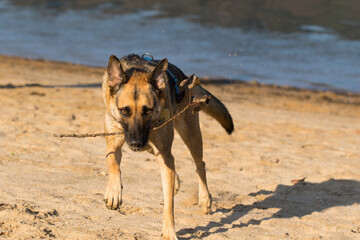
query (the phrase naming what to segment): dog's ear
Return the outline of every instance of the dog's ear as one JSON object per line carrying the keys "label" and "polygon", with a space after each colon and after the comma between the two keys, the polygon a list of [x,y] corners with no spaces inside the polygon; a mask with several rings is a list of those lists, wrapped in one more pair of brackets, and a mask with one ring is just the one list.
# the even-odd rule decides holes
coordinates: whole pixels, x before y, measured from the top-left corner
{"label": "dog's ear", "polygon": [[116,92],[122,84],[126,82],[126,78],[125,73],[121,65],[119,60],[116,56],[112,55],[111,55],[109,59],[108,68],[107,66],[108,77],[109,75],[108,79],[107,84],[112,92]]}
{"label": "dog's ear", "polygon": [[159,62],[155,68],[149,75],[148,80],[155,88],[159,90],[163,90],[165,87],[166,76],[166,72],[168,67],[168,60],[165,58]]}

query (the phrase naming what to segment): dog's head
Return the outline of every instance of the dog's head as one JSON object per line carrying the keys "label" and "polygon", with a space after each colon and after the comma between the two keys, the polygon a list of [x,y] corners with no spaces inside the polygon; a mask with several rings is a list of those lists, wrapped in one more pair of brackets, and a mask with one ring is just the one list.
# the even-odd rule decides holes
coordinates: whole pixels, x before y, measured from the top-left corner
{"label": "dog's head", "polygon": [[125,136],[125,140],[130,148],[134,151],[140,151],[147,143],[149,137],[149,133],[153,123],[159,119],[164,106],[164,102],[163,91],[166,85],[166,72],[168,65],[167,59],[160,60],[152,72],[148,72],[135,69],[129,72],[125,72],[118,58],[111,56],[109,60],[106,83],[108,91],[106,99],[108,111],[122,126]]}

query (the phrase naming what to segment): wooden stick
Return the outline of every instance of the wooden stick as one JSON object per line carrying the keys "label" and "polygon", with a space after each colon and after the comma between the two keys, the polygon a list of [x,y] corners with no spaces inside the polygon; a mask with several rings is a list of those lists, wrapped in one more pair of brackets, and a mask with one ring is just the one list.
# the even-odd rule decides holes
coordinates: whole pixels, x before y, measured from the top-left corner
{"label": "wooden stick", "polygon": [[157,130],[163,127],[168,123],[171,121],[172,121],[179,116],[189,108],[193,106],[199,105],[205,103],[207,104],[210,99],[211,99],[211,95],[205,95],[203,96],[195,96],[191,98],[190,102],[186,107],[169,119],[163,123],[159,126],[158,127],[154,127],[153,130]]}
{"label": "wooden stick", "polygon": [[[156,130],[157,130],[163,127],[173,120],[179,116],[189,108],[193,106],[194,106],[206,103],[206,105],[211,98],[211,96],[197,96],[191,97],[190,93],[189,99],[189,103],[186,107],[169,119],[161,124],[160,126],[154,127],[151,129]],[[66,137],[81,138],[90,137],[107,136],[120,135],[125,134],[122,132],[112,132],[108,133],[97,133],[91,134],[93,133],[78,134],[74,133],[68,134],[54,134],[54,137],[58,137],[61,138]]]}
{"label": "wooden stick", "polygon": [[124,133],[122,132],[112,132],[108,133],[98,133],[90,134],[92,133],[78,134],[73,133],[69,134],[54,134],[55,137],[63,138],[64,137],[74,137],[79,138],[92,137],[105,136],[120,135]]}
{"label": "wooden stick", "polygon": [[188,105],[183,109],[172,117],[163,123],[160,126],[154,127],[153,126],[153,130],[157,130],[163,127],[168,124],[168,123],[172,121],[180,115],[190,107],[193,105],[196,105],[194,104],[190,104]]}

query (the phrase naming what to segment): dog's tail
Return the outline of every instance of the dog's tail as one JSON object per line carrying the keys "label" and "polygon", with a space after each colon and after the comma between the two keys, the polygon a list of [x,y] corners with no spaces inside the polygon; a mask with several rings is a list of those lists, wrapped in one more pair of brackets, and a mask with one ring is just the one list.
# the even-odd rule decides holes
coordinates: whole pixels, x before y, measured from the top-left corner
{"label": "dog's tail", "polygon": [[232,118],[230,114],[224,104],[213,95],[205,89],[198,85],[199,86],[193,87],[195,95],[211,95],[212,97],[208,104],[204,104],[202,108],[200,109],[204,111],[204,112],[212,117],[219,122],[229,135],[234,131],[234,126]]}

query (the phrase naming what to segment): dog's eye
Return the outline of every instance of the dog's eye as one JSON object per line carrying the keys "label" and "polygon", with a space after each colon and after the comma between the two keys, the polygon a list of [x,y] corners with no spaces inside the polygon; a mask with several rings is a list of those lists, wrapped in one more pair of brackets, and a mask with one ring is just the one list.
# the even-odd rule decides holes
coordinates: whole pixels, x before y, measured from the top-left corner
{"label": "dog's eye", "polygon": [[130,111],[131,111],[129,107],[124,107],[119,109],[120,113],[124,116],[129,116],[130,115]]}
{"label": "dog's eye", "polygon": [[153,111],[154,110],[145,106],[143,106],[143,115],[145,116],[150,115]]}

